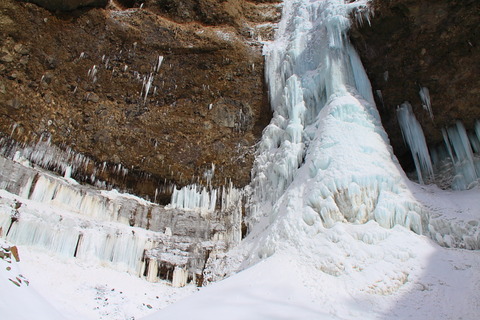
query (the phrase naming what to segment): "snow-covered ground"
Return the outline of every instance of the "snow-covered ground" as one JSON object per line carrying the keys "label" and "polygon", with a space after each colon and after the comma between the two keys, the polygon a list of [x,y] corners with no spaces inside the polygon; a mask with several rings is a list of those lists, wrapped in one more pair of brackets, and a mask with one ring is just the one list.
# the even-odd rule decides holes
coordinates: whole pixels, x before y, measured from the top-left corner
{"label": "snow-covered ground", "polygon": [[[196,287],[192,285],[182,288],[174,288],[166,282],[156,283],[151,283],[134,276],[104,267],[80,262],[75,259],[63,259],[40,251],[36,248],[20,247],[19,251],[21,262],[0,260],[0,311],[1,319],[10,320],[17,320],[92,319],[136,319],[160,309],[196,291]],[[18,277],[23,280],[20,286],[15,285],[10,279],[14,280]]]}
{"label": "snow-covered ground", "polygon": [[[337,223],[331,229],[325,229],[321,236],[316,238],[317,251],[323,251],[324,255],[304,256],[304,250],[292,248],[283,249],[257,264],[225,280],[215,284],[145,319],[186,319],[192,317],[196,319],[420,319],[480,319],[480,251],[446,248],[440,246],[427,237],[415,233],[399,225],[391,229],[381,228],[374,220],[362,225]],[[480,221],[480,189],[476,188],[468,191],[444,191],[432,186],[421,186],[411,183],[414,195],[446,220]]]}
{"label": "snow-covered ground", "polygon": [[151,283],[125,272],[121,272],[105,267],[71,258],[60,258],[32,247],[19,247],[21,259],[19,268],[22,275],[30,280],[30,287],[40,294],[67,319],[75,320],[80,319],[136,319],[158,310],[198,290],[193,284],[182,288],[174,288],[167,282]]}
{"label": "snow-covered ground", "polygon": [[[3,319],[139,319],[145,316],[145,320],[168,319],[299,319],[480,319],[480,252],[476,251],[441,247],[427,237],[419,235],[401,226],[386,229],[371,221],[363,225],[337,223],[316,238],[317,249],[325,253],[321,256],[303,256],[304,250],[286,248],[255,265],[225,280],[199,290],[192,285],[182,288],[174,288],[166,282],[150,283],[135,276],[93,263],[72,258],[62,258],[33,247],[19,246],[20,263],[8,263],[0,258],[0,311]],[[478,188],[466,191],[443,191],[431,186],[412,185],[416,197],[447,220],[460,218],[464,221],[480,221],[480,192]],[[30,283],[19,288],[7,279],[22,274]],[[13,270],[6,272],[7,266],[13,266]]]}
{"label": "snow-covered ground", "polygon": [[[377,251],[377,256],[365,256],[365,252],[352,252],[351,257],[342,257],[338,260],[348,271],[338,275],[323,272],[320,265],[305,264],[294,252],[276,255],[234,276],[185,299],[145,319],[213,319],[426,319],[478,319],[480,315],[480,277],[479,273],[480,257],[479,252],[467,252],[455,249],[443,249],[424,238],[411,234],[407,235],[408,230],[389,230],[389,239],[383,242],[385,249]],[[352,263],[359,258],[367,260],[362,263]],[[396,245],[388,246],[393,242],[400,242]]]}

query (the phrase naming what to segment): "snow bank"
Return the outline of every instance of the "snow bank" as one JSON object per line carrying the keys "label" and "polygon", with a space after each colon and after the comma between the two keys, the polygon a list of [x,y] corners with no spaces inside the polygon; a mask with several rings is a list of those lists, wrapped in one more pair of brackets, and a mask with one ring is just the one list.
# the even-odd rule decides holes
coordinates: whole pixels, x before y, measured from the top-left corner
{"label": "snow bank", "polygon": [[48,303],[46,299],[38,294],[35,290],[30,287],[29,282],[21,273],[17,262],[12,253],[11,246],[0,238],[0,312],[2,319],[21,320],[41,319],[50,320],[65,319],[57,310]]}

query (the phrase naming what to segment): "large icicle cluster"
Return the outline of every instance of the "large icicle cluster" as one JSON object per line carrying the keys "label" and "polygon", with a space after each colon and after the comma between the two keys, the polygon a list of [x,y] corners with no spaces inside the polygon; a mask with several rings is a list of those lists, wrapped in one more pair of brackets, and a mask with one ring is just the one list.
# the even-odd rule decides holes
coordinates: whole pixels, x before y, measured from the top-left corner
{"label": "large icicle cluster", "polygon": [[[475,129],[468,133],[461,121],[457,121],[454,126],[442,129],[444,143],[429,149],[426,143],[423,131],[420,124],[416,118],[411,106],[407,101],[397,109],[398,120],[405,142],[410,148],[415,165],[419,183],[430,182],[434,182],[444,188],[452,188],[458,190],[463,190],[472,188],[478,185],[480,177],[480,120],[475,121]],[[423,103],[428,104],[428,111],[432,116],[428,89],[422,88],[427,90],[420,91]]]}
{"label": "large icicle cluster", "polygon": [[424,182],[424,177],[431,181],[434,177],[433,168],[425,138],[420,124],[413,113],[411,105],[407,102],[404,102],[397,110],[397,115],[404,140],[408,145],[411,151],[417,173],[418,180],[422,185]]}
{"label": "large icicle cluster", "polygon": [[210,186],[207,187],[195,184],[185,186],[179,189],[174,188],[172,195],[171,202],[166,208],[189,210],[200,212],[202,216],[206,217],[218,210],[225,213],[230,213],[235,221],[233,224],[234,228],[229,233],[229,237],[228,241],[233,244],[238,244],[241,240],[241,230],[242,210],[244,206],[244,189],[235,188],[231,181],[227,186],[223,186],[217,189]]}
{"label": "large icicle cluster", "polygon": [[109,187],[106,182],[99,179],[96,175],[99,175],[106,171],[121,177],[125,177],[128,174],[129,170],[120,164],[111,165],[104,162],[95,167],[97,164],[89,157],[74,151],[68,147],[64,149],[59,148],[51,142],[51,137],[42,135],[36,143],[29,144],[23,143],[18,143],[12,139],[4,136],[0,136],[0,155],[18,162],[22,161],[27,164],[33,164],[48,170],[56,172],[69,178],[75,175],[81,176],[86,172],[89,167],[93,167],[93,172],[87,176],[82,177],[84,181],[101,188],[105,188]]}
{"label": "large icicle cluster", "polygon": [[408,189],[405,176],[393,154],[375,106],[369,81],[357,54],[349,42],[346,34],[350,25],[350,15],[353,11],[357,14],[366,8],[367,1],[353,1],[347,4],[342,0],[313,1],[285,0],[283,14],[274,42],[266,48],[266,76],[270,91],[270,99],[274,113],[271,123],[264,131],[258,150],[253,172],[251,205],[249,218],[250,238],[264,239],[255,244],[258,258],[268,256],[284,243],[293,242],[301,246],[303,239],[309,239],[340,222],[363,224],[372,220],[387,228],[400,224],[421,234],[426,227],[426,221],[420,205]]}
{"label": "large icicle cluster", "polygon": [[173,285],[182,286],[189,280],[203,277],[202,273],[210,253],[220,254],[239,242],[241,237],[241,193],[232,186],[221,191],[220,205],[225,211],[216,210],[209,212],[207,218],[201,211],[166,208],[128,194],[121,194],[114,190],[104,191],[81,185],[70,178],[61,178],[38,168],[33,168],[23,161],[19,163],[0,156],[0,232],[0,236],[18,245],[33,246],[66,257],[73,257],[108,266],[140,276],[144,276],[148,281],[171,280]]}
{"label": "large icicle cluster", "polygon": [[[451,161],[454,169],[455,175],[451,184],[453,189],[462,190],[469,189],[479,184],[480,175],[480,122],[478,119],[475,124],[475,131],[468,133],[463,124],[458,120],[454,126],[442,130],[444,141],[444,146],[440,146],[436,151],[436,163],[443,160]],[[448,156],[444,157],[446,153]]]}

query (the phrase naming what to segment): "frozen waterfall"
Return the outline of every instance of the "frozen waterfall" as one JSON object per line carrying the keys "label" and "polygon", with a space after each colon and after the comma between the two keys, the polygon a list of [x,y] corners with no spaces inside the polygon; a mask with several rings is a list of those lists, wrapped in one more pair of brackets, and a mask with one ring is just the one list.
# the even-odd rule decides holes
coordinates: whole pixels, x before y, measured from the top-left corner
{"label": "frozen waterfall", "polygon": [[[13,160],[0,156],[0,212],[0,236],[17,245],[43,250],[67,258],[75,258],[133,274],[151,281],[168,280],[175,286],[184,286],[189,280],[203,279],[202,273],[209,254],[220,254],[239,242],[241,237],[241,209],[242,193],[230,185],[219,190],[219,210],[212,202],[212,209],[204,212],[199,208],[167,208],[128,194],[122,194],[115,190],[106,191],[79,184],[71,178],[63,178],[41,169],[33,167],[26,159]],[[189,195],[179,191],[179,197]]]}
{"label": "frozen waterfall", "polygon": [[367,1],[354,1],[347,3],[342,0],[312,1],[286,0],[275,40],[265,48],[266,62],[266,77],[269,88],[270,99],[274,114],[271,122],[264,131],[254,164],[252,186],[252,199],[250,204],[249,227],[253,238],[264,238],[257,247],[257,257],[264,257],[272,254],[279,245],[290,242],[303,246],[303,239],[311,238],[338,223],[364,224],[372,220],[387,229],[399,224],[419,233],[425,232],[426,218],[421,206],[414,198],[407,186],[407,179],[394,156],[373,100],[370,84],[359,58],[349,41],[347,34],[350,26],[350,16],[368,18]]}

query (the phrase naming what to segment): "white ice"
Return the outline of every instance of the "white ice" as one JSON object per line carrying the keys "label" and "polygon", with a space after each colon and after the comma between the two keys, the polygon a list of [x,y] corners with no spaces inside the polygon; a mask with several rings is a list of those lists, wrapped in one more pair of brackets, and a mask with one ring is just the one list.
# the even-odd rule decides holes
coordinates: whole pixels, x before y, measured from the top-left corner
{"label": "white ice", "polygon": [[414,114],[410,103],[405,102],[397,108],[397,116],[404,140],[410,149],[416,168],[418,181],[422,184],[426,181],[433,181],[434,175],[433,167],[429,152],[423,131],[421,126]]}
{"label": "white ice", "polygon": [[426,227],[427,216],[406,185],[407,180],[393,154],[373,101],[370,84],[356,52],[350,44],[346,33],[350,25],[349,14],[359,6],[363,6],[365,2],[355,2],[345,5],[343,1],[285,1],[282,19],[274,42],[265,49],[266,59],[266,74],[274,116],[270,124],[263,133],[253,170],[251,210],[249,218],[250,238],[257,238],[252,261],[272,255],[281,242],[301,247],[302,241],[310,241],[325,228],[330,228],[338,222],[362,224],[375,219],[382,227],[391,228],[398,223],[421,234]]}

